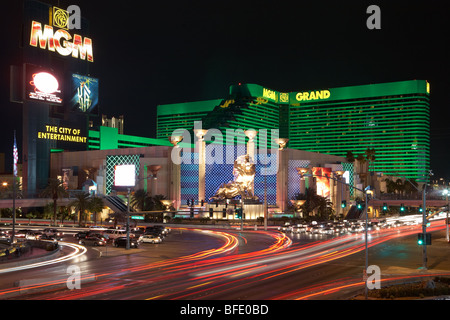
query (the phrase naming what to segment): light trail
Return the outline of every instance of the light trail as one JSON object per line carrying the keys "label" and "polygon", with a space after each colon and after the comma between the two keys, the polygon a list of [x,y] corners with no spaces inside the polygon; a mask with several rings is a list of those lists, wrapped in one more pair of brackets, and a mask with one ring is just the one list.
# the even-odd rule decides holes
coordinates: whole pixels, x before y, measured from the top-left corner
{"label": "light trail", "polygon": [[[88,290],[81,292],[59,292],[57,299],[94,299],[99,296],[118,297],[123,298],[126,291],[126,299],[213,299],[218,295],[226,296],[230,291],[237,292],[249,287],[263,285],[280,277],[357,253],[365,250],[365,240],[363,234],[346,235],[302,245],[292,245],[292,240],[283,233],[276,231],[252,231],[248,233],[265,235],[272,238],[273,242],[261,250],[244,253],[237,253],[240,237],[244,246],[250,240],[241,234],[235,235],[229,232],[198,229],[180,229],[193,231],[220,238],[223,242],[222,246],[181,257],[135,267],[125,268],[109,273],[97,276],[97,282],[89,284]],[[273,296],[269,292],[265,293],[267,299],[308,299],[326,295],[358,286],[363,281],[346,278]],[[421,226],[406,226],[393,229],[386,229],[369,232],[369,247],[400,237],[411,235],[419,232]],[[445,227],[438,222],[433,222],[427,231],[437,231]],[[48,299],[56,299],[50,293]]]}
{"label": "light trail", "polygon": [[59,242],[59,246],[65,246],[73,249],[74,251],[68,255],[61,257],[41,262],[34,263],[22,266],[8,268],[0,269],[0,274],[18,271],[34,268],[51,265],[67,261],[78,258],[85,254],[88,251],[85,247],[77,244],[64,242]]}

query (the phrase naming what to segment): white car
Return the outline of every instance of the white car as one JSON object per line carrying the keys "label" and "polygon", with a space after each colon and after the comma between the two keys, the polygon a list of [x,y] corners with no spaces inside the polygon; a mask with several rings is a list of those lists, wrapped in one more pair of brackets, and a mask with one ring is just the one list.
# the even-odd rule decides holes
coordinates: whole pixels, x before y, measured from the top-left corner
{"label": "white car", "polygon": [[33,232],[28,232],[25,237],[28,240],[39,240],[42,236],[42,232],[36,231],[31,231]]}
{"label": "white car", "polygon": [[163,240],[159,237],[155,235],[147,234],[145,234],[139,237],[139,241],[145,243],[161,243],[162,241]]}
{"label": "white car", "polygon": [[[115,229],[107,229],[109,230],[105,230],[103,233],[108,236],[109,239],[114,239],[122,237],[126,237],[127,236],[127,232],[125,230]],[[130,237],[134,237],[134,234],[130,233]]]}

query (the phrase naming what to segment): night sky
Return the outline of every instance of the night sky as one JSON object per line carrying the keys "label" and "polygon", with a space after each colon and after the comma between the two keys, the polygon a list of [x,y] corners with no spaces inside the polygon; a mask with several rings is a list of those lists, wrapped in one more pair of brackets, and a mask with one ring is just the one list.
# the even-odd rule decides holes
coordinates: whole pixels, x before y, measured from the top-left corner
{"label": "night sky", "polygon": [[[91,75],[100,79],[100,112],[109,116],[125,115],[125,134],[156,137],[156,106],[162,104],[222,98],[226,96],[230,85],[240,83],[256,83],[275,90],[284,92],[417,79],[427,79],[431,85],[431,166],[436,178],[443,177],[450,179],[449,150],[450,143],[449,80],[450,61],[450,23],[444,1],[264,1],[125,1],[121,2],[88,0],[44,1],[63,8],[76,3],[81,9],[82,15],[90,21],[90,36],[93,40],[95,60],[91,67]],[[6,170],[11,172],[13,131],[17,130],[20,158],[21,154],[21,104],[9,103],[9,66],[17,62],[21,34],[20,11],[21,0],[2,0],[2,42],[0,56],[1,152],[6,152]],[[369,30],[366,26],[367,6],[377,4],[381,10],[381,30]]]}

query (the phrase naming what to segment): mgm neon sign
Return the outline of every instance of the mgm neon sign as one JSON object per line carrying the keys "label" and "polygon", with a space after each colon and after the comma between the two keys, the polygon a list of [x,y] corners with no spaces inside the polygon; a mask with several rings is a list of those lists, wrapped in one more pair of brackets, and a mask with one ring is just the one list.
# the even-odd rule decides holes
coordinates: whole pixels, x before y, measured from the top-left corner
{"label": "mgm neon sign", "polygon": [[[89,62],[93,62],[93,48],[92,39],[76,34],[72,36],[67,29],[69,18],[67,11],[59,9],[53,16],[53,25],[44,25],[43,28],[41,23],[33,20],[31,24],[30,46],[39,47],[44,50],[47,49],[52,52],[56,52],[63,56],[67,56],[71,55],[74,58],[78,58],[82,60],[87,60]],[[60,17],[63,14],[66,13],[67,15],[66,19]],[[54,26],[60,29],[54,30]]]}

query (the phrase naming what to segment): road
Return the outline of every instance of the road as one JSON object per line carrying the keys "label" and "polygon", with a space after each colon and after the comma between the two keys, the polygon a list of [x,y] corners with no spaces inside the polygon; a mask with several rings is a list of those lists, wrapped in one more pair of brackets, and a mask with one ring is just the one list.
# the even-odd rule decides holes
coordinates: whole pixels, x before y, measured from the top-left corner
{"label": "road", "polygon": [[[173,229],[162,244],[145,244],[139,249],[126,250],[121,248],[88,248],[87,253],[73,260],[43,267],[0,274],[0,298],[6,299],[71,300],[117,300],[121,299],[142,300],[257,300],[338,299],[345,298],[363,288],[362,276],[365,263],[364,254],[364,234],[341,235],[337,237],[320,235],[289,235],[276,231],[258,231]],[[380,265],[385,282],[399,275],[423,275],[418,269],[422,261],[421,250],[414,241],[420,226],[407,226],[371,232],[369,238],[369,264]],[[433,252],[433,246],[429,246],[429,267],[437,274],[450,274],[450,263],[442,252]],[[67,290],[68,268],[75,264],[81,272],[81,289]],[[443,223],[435,222],[429,229],[439,233],[443,228]],[[48,285],[49,279],[60,279],[59,286]],[[18,288],[17,283],[30,284],[26,287]]]}

